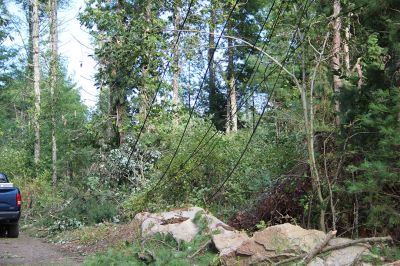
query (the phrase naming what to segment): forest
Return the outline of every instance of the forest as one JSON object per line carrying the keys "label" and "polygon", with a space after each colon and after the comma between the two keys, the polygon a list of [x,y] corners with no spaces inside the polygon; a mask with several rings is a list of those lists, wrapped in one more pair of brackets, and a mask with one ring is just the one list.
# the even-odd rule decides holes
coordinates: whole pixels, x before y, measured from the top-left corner
{"label": "forest", "polygon": [[[91,36],[94,58],[97,64],[95,83],[99,95],[95,108],[89,109],[81,99],[79,88],[67,71],[67,63],[59,52],[58,41],[59,28],[58,10],[68,8],[68,0],[0,0],[0,171],[6,173],[22,190],[24,222],[57,234],[102,223],[121,224],[129,222],[136,214],[145,211],[153,212],[199,205],[236,229],[254,232],[261,227],[289,222],[309,229],[314,228],[326,232],[333,230],[349,238],[390,235],[398,247],[400,239],[400,0],[164,0],[88,0],[79,14],[79,22]],[[19,29],[6,2],[13,2],[24,10],[28,32],[24,33],[24,48],[18,49],[11,44]]]}

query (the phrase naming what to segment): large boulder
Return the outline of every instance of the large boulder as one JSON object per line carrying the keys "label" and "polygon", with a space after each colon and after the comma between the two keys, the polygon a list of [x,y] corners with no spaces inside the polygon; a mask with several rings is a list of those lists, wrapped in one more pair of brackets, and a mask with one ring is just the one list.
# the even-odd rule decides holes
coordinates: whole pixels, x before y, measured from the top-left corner
{"label": "large boulder", "polygon": [[157,233],[164,234],[170,234],[178,241],[184,241],[188,242],[192,241],[197,234],[199,234],[199,226],[194,222],[196,215],[200,215],[202,220],[207,223],[207,229],[212,235],[230,233],[235,230],[212,215],[208,213],[203,209],[198,207],[192,207],[190,208],[180,209],[159,213],[147,213],[149,212],[140,213],[135,216],[135,220],[141,221],[141,231],[144,236],[149,236]]}
{"label": "large boulder", "polygon": [[[295,225],[286,223],[269,227],[261,231],[255,233],[252,238],[245,241],[235,250],[231,250],[229,256],[225,255],[219,255],[224,265],[257,265],[261,263],[264,265],[271,265],[274,263],[299,256],[304,256],[316,247],[319,243],[323,242],[326,236],[322,231],[314,230],[307,230]],[[314,266],[342,266],[353,265],[361,259],[363,255],[370,255],[368,245],[359,244],[331,251],[315,258],[308,264]],[[339,238],[334,238],[329,241],[327,247],[334,246],[347,243],[351,239]],[[301,262],[301,259],[291,262]]]}
{"label": "large boulder", "polygon": [[232,231],[227,231],[219,233],[220,232],[218,232],[214,234],[213,233],[212,240],[219,253],[222,260],[230,260],[230,259],[235,257],[236,253],[235,253],[238,248],[242,246],[243,243],[249,240],[249,238],[246,233],[242,232]]}
{"label": "large boulder", "polygon": [[[331,251],[330,253],[323,257],[322,265],[326,266],[335,266],[350,265],[354,265],[357,261],[361,259],[362,256],[370,254],[368,246],[361,244],[355,245]],[[332,246],[348,243],[352,239],[340,238],[336,238],[329,241],[327,247]],[[317,258],[310,262],[309,266],[316,266],[321,265],[318,261],[322,259]]]}
{"label": "large boulder", "polygon": [[242,265],[247,265],[256,264],[262,262],[277,261],[289,258],[298,254],[309,252],[312,248],[323,240],[325,236],[323,232],[315,230],[307,230],[297,226],[287,223],[269,227],[261,231],[256,232],[253,237],[244,242],[235,250],[236,256],[221,256],[221,259],[225,265],[231,265],[235,264]]}
{"label": "large boulder", "polygon": [[[182,241],[191,242],[200,232],[199,224],[212,237],[212,241],[219,252],[221,261],[225,265],[257,265],[261,263],[270,264],[287,259],[300,256],[300,258],[311,251],[319,244],[323,242],[326,236],[322,231],[314,230],[307,230],[295,225],[287,223],[279,225],[271,226],[261,231],[256,232],[251,238],[244,232],[238,232],[201,208],[197,207],[181,209],[166,212],[158,213],[139,213],[134,218],[140,222],[143,236],[149,236],[157,233],[164,234],[170,234],[178,241]],[[370,255],[368,246],[362,244],[358,244],[331,251],[315,257],[308,265],[317,266],[336,266],[353,265],[358,262],[361,257],[365,255]],[[347,243],[351,239],[335,238],[330,240],[327,246],[335,246]]]}
{"label": "large boulder", "polygon": [[286,224],[277,225],[269,227],[264,230],[254,233],[253,240],[257,243],[263,245],[266,250],[273,251],[277,254],[288,253],[302,253],[309,252],[314,246],[323,241],[325,235],[322,231],[314,230],[307,230],[295,225],[284,223]]}

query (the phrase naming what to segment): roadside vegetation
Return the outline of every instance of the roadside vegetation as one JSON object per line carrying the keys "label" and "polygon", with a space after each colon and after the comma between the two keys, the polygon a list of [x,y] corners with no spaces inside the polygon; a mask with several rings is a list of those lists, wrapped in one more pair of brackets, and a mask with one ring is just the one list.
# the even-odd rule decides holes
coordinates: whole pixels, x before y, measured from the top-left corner
{"label": "roadside vegetation", "polygon": [[[182,244],[164,236],[144,240],[131,220],[138,212],[153,212],[195,205],[206,209],[237,229],[252,232],[266,226],[287,222],[325,231],[333,229],[340,235],[352,238],[390,234],[395,241],[390,247],[377,246],[374,252],[394,260],[399,259],[400,223],[400,36],[399,18],[400,2],[396,0],[316,1],[106,1],[90,0],[78,17],[93,39],[93,55],[98,63],[96,82],[100,95],[95,108],[89,110],[82,102],[78,88],[66,73],[65,63],[53,43],[57,43],[57,9],[69,7],[67,1],[16,1],[26,12],[26,21],[15,21],[5,2],[0,0],[0,169],[21,189],[24,203],[22,218],[25,230],[63,244],[83,254],[101,253],[87,259],[85,265],[133,265],[147,262],[157,266],[160,261],[169,261],[171,265],[216,264],[216,252],[208,249],[189,259],[205,242],[203,235],[191,243]],[[17,23],[26,24],[25,46],[9,45],[21,29]],[[35,35],[31,30],[40,25],[40,35]],[[38,8],[38,15],[34,11],[34,3]]]}

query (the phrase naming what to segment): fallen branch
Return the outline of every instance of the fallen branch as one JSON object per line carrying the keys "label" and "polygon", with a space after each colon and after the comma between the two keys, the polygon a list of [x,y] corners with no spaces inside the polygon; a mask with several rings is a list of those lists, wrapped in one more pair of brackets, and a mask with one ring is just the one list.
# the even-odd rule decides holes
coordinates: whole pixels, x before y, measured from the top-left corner
{"label": "fallen branch", "polygon": [[390,242],[394,240],[389,236],[385,236],[387,237],[378,237],[364,238],[353,240],[350,241],[342,244],[339,244],[327,247],[322,250],[322,253],[328,252],[334,250],[345,248],[354,245],[363,243],[367,243],[386,242]]}
{"label": "fallen branch", "polygon": [[196,256],[201,252],[210,244],[211,244],[211,240],[208,241],[197,250],[196,252],[189,256],[187,257],[190,259],[194,258]]}
{"label": "fallen branch", "polygon": [[323,248],[325,248],[325,247],[332,238],[336,236],[337,231],[335,230],[336,231],[331,231],[327,234],[322,242],[318,244],[304,257],[303,261],[307,264],[319,253],[320,253]]}
{"label": "fallen branch", "polygon": [[[359,244],[366,243],[387,242],[391,242],[393,239],[389,236],[385,236],[387,237],[379,237],[363,238],[349,241],[349,242],[344,243],[326,247],[322,249],[317,253],[314,256],[314,257],[319,254],[321,253],[325,253],[331,251],[340,249]],[[293,261],[299,260],[303,258],[305,261],[305,258],[309,255],[307,254],[303,254],[295,257],[280,261],[274,265],[281,265],[286,264]]]}

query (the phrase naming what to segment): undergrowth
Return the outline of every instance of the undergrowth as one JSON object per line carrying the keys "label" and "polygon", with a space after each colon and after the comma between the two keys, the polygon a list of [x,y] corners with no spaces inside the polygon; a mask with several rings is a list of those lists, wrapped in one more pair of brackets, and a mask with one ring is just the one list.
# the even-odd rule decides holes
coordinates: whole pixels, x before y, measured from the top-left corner
{"label": "undergrowth", "polygon": [[124,247],[112,248],[104,252],[102,252],[88,258],[84,263],[85,266],[110,265],[177,265],[217,265],[219,261],[217,251],[209,247],[203,248],[204,245],[209,242],[209,236],[203,235],[197,235],[193,241],[186,243],[177,241],[170,235],[158,235],[138,240],[132,243],[127,243]]}

